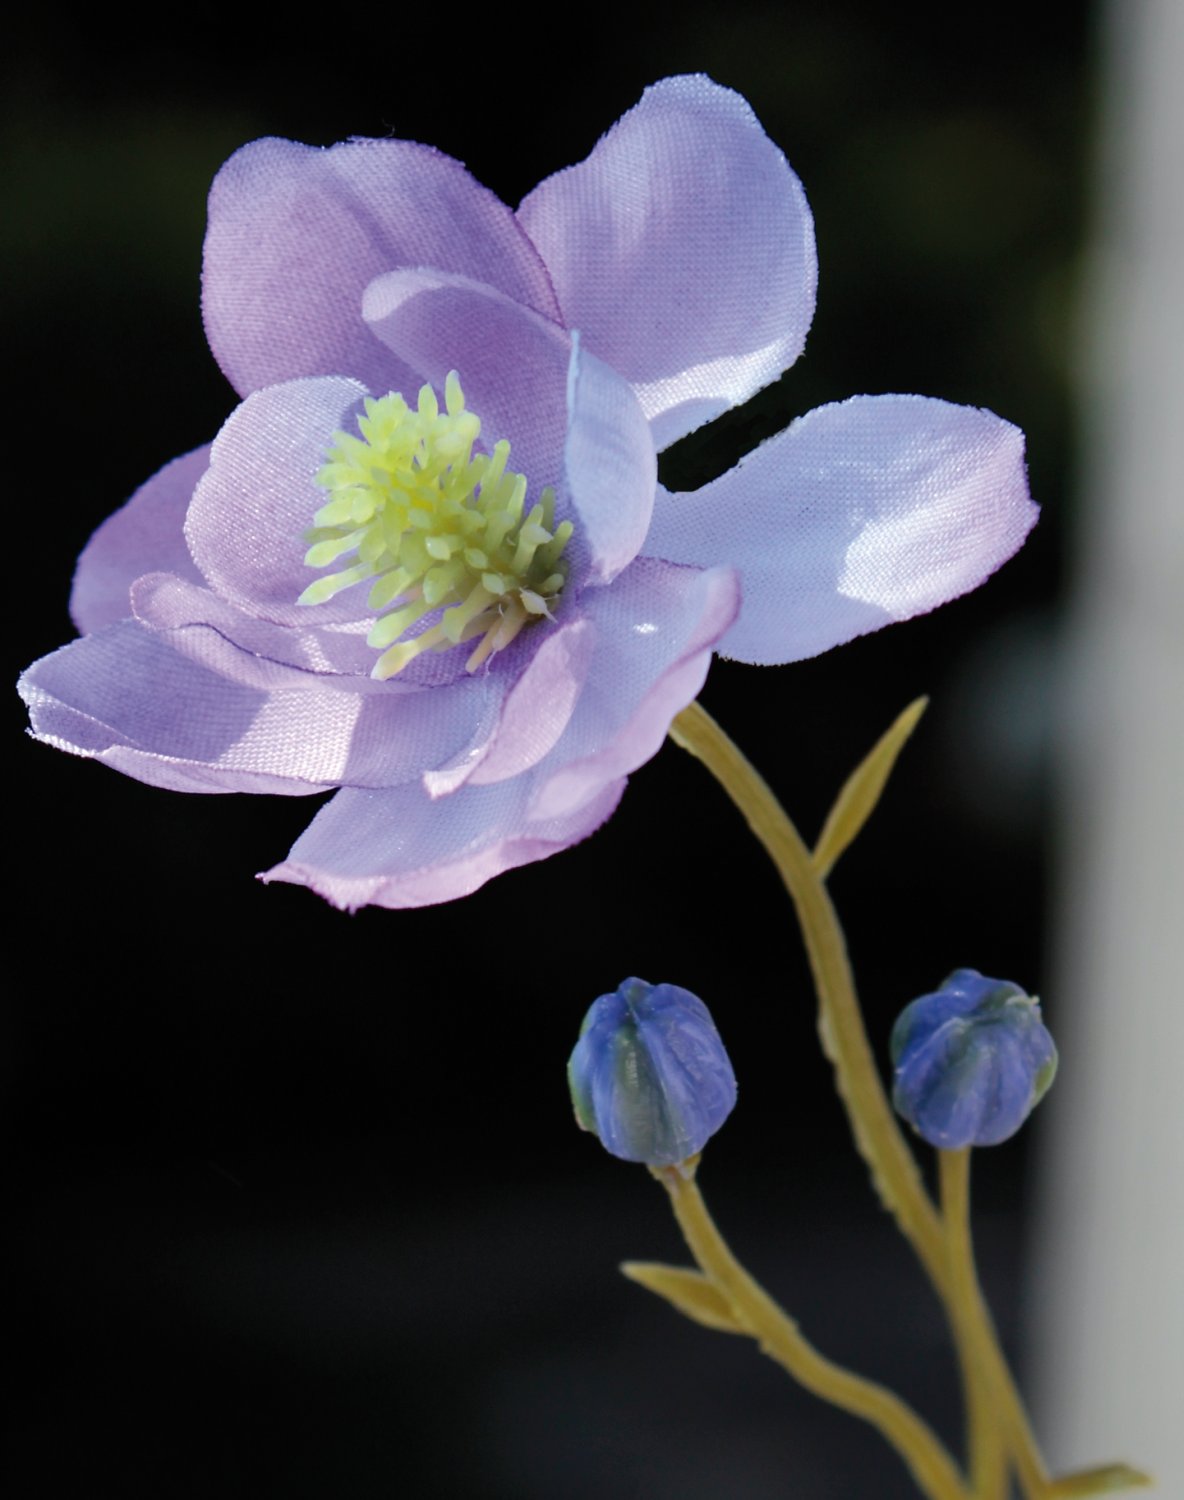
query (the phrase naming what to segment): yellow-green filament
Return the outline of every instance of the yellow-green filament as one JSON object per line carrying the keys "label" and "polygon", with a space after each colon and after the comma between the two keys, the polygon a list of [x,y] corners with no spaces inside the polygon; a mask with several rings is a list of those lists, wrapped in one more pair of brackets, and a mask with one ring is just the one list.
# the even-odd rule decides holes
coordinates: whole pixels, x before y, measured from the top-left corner
{"label": "yellow-green filament", "polygon": [[[368,605],[380,614],[367,640],[380,654],[371,674],[381,680],[395,675],[423,651],[442,651],[476,640],[465,666],[471,672],[512,641],[528,622],[551,615],[567,575],[562,555],[573,530],[571,522],[554,523],[555,492],[546,486],[528,511],[526,477],[507,468],[510,444],[501,439],[489,454],[474,451],[481,420],[467,409],[456,372],[446,377],[443,413],[432,387],[422,387],[414,411],[398,393],[365,401],[356,436],[339,431],[316,480],[331,496],[314,517],[305,563],[316,569],[345,564],[308,585],[298,603],[320,605],[351,585],[372,578]],[[427,617],[427,626],[407,635]]]}

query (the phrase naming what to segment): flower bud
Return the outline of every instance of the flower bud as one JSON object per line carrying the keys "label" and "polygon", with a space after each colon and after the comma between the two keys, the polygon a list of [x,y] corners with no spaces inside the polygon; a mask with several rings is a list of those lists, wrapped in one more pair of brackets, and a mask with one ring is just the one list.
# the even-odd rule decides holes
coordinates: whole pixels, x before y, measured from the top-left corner
{"label": "flower bud", "polygon": [[589,1009],[568,1066],[568,1079],[578,1125],[596,1134],[609,1152],[623,1159],[658,1166],[675,1165],[698,1153],[731,1112],[737,1096],[733,1068],[707,1007],[696,996],[677,986],[629,978],[614,993],[600,996]]}
{"label": "flower bud", "polygon": [[916,999],[903,1010],[893,1029],[890,1046],[895,1072],[893,1102],[896,1109],[929,1144],[945,1149],[998,1144],[1016,1132],[1051,1084],[1057,1068],[1057,1050],[1042,1021],[1039,1002],[1012,983],[985,977],[970,968],[952,973],[936,992]]}

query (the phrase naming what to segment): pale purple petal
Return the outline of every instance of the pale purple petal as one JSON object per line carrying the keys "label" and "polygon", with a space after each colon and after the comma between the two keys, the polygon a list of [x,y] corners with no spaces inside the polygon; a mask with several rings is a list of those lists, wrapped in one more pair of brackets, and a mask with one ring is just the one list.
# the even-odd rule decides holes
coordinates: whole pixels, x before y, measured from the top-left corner
{"label": "pale purple petal", "polygon": [[208,466],[210,449],[209,444],[170,462],[143,485],[95,531],[80,556],[76,567],[70,604],[71,616],[81,633],[94,631],[132,614],[128,593],[133,582],[144,573],[162,570],[198,582],[201,576],[191,558],[183,533],[186,511],[196,485]]}
{"label": "pale purple petal", "polygon": [[[450,794],[470,779],[474,785],[489,784],[521,774],[535,766],[550,752],[569,723],[585,681],[592,652],[594,633],[588,619],[579,619],[561,629],[551,627],[526,667],[505,697],[495,732],[482,744],[473,746],[468,755],[444,770],[427,772],[423,783],[433,797]],[[529,628],[540,633],[546,628],[540,621]]]}
{"label": "pale purple petal", "polygon": [[741,573],[744,606],[739,619],[720,643],[720,654],[751,663],[774,664],[807,658],[883,625],[921,614],[976,587],[1017,550],[1038,516],[1028,492],[1022,432],[988,411],[915,396],[857,397],[810,412],[742,460],[734,469],[693,494],[659,494],[645,552],[682,563],[732,563]]}
{"label": "pale purple petal", "polygon": [[367,289],[363,311],[378,335],[440,391],[448,371],[457,370],[468,407],[482,418],[482,442],[487,449],[504,436],[511,444],[511,465],[527,473],[533,495],[545,484],[557,485],[579,521],[568,555],[586,566],[593,582],[608,582],[638,554],[648,528],[656,480],[656,456],[648,423],[629,384],[556,326],[489,288],[430,270],[403,270],[378,279]]}
{"label": "pale purple petal", "polygon": [[462,165],[430,147],[400,140],[356,140],[323,150],[269,137],[242,148],[222,167],[211,189],[203,275],[203,305],[208,338],[219,363],[240,394],[304,375],[347,374],[379,394],[405,389],[414,377],[368,331],[359,314],[363,289],[374,277],[402,265],[431,265],[490,283],[524,304],[554,318],[558,312],[545,267],[509,209],[472,178]]}
{"label": "pale purple petal", "polygon": [[103,628],[38,661],[22,677],[17,686],[29,709],[33,736],[60,749],[102,762],[147,783],[175,790],[206,792],[250,791],[306,795],[327,787],[291,777],[289,766],[279,776],[222,763],[229,750],[253,730],[269,694],[231,682],[171,650],[166,639],[134,621],[126,620]]}
{"label": "pale purple petal", "polygon": [[[482,444],[488,452],[503,437],[511,443],[511,467],[527,475],[532,499],[545,484],[559,485],[566,420],[565,389],[570,353],[570,339],[561,327],[489,286],[432,269],[404,269],[378,278],[366,288],[361,311],[375,335],[418,375],[415,390],[426,380],[442,397],[445,378],[451,369],[457,371],[467,407],[482,419]],[[404,393],[413,404],[414,393]]]}
{"label": "pale purple petal", "polygon": [[592,581],[607,584],[638,555],[649,527],[656,484],[656,454],[649,426],[630,386],[586,349],[577,335],[573,343],[567,387],[568,429],[565,455],[566,490],[580,524],[573,545],[588,561]]}
{"label": "pale purple petal", "polygon": [[537,774],[538,789],[530,805],[533,817],[556,817],[587,801],[597,788],[637,768],[657,752],[675,715],[695,698],[706,676],[713,648],[735,618],[741,603],[736,575],[728,568],[700,571],[642,558],[616,580],[611,589],[587,591],[580,603],[594,630],[594,652],[583,691],[566,732]]}
{"label": "pale purple petal", "polygon": [[138,578],[131,591],[131,611],[138,620],[157,630],[179,630],[189,626],[207,626],[246,654],[314,673],[352,676],[355,691],[381,691],[388,686],[368,678],[378,653],[366,643],[366,624],[317,627],[312,623],[319,611],[308,609],[308,628],[281,626],[260,618],[219,597],[207,588],[171,574],[155,573]]}
{"label": "pale purple petal", "polygon": [[299,606],[296,599],[320,574],[305,565],[306,534],[328,494],[315,481],[338,429],[354,430],[365,392],[353,379],[327,377],[290,382],[251,394],[231,415],[212,446],[209,470],[197,488],[185,524],[185,535],[196,564],[215,591],[249,611],[280,624],[301,627],[362,620],[373,616],[367,602],[368,585],[363,581],[316,607]]}
{"label": "pale purple petal", "polygon": [[531,818],[526,810],[532,776],[528,775],[486,786],[465,786],[452,795],[435,801],[422,788],[410,786],[381,791],[341,790],[319,813],[283,862],[260,878],[305,884],[340,908],[351,910],[370,904],[393,908],[417,907],[464,897],[503,871],[547,857],[584,839],[611,816],[624,790],[624,779],[600,787],[591,801],[557,818]]}
{"label": "pale purple petal", "polygon": [[446,688],[414,692],[356,692],[356,679],[320,677],[240,652],[214,630],[196,625],[172,632],[156,632],[133,621],[124,621],[75,642],[32,666],[20,683],[36,737],[77,754],[104,761],[141,780],[176,789],[304,794],[342,785],[387,786],[420,779],[425,767],[447,763],[476,738],[488,738],[496,726],[504,690],[495,677],[473,677]]}
{"label": "pale purple petal", "polygon": [[580,329],[592,351],[636,385],[659,449],[749,396],[782,373],[800,355],[814,311],[817,271],[812,218],[800,183],[743,98],[700,75],[666,79],[646,90],[640,102],[609,131],[586,160],[547,179],[523,201],[518,215],[548,264],[567,326]]}

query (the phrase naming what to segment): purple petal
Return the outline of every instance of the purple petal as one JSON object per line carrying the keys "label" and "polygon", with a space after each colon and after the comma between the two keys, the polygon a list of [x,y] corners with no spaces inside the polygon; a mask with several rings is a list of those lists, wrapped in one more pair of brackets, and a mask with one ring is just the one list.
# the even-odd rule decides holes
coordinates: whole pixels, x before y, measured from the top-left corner
{"label": "purple petal", "polygon": [[[417,372],[416,391],[424,381],[432,383],[441,396],[448,371],[457,370],[467,406],[482,419],[482,445],[488,450],[503,437],[511,443],[511,467],[527,475],[532,499],[543,486],[560,482],[566,419],[565,385],[570,355],[570,339],[561,327],[489,286],[429,269],[404,269],[377,278],[366,290],[361,309],[372,331],[402,361]],[[404,393],[414,405],[414,392]]]}
{"label": "purple petal", "polygon": [[549,177],[522,202],[518,216],[548,264],[567,326],[580,329],[592,351],[635,384],[659,449],[754,393],[794,362],[803,347],[814,309],[817,274],[812,218],[800,183],[741,97],[700,75],[667,79],[646,90],[640,102],[609,131],[584,162]]}
{"label": "purple petal", "polygon": [[534,817],[557,817],[589,800],[597,788],[637,768],[659,750],[673,717],[695,697],[704,682],[713,648],[735,618],[740,604],[738,582],[730,569],[699,571],[641,558],[608,589],[587,591],[580,607],[595,629],[594,652],[583,691],[568,729],[538,773],[539,786],[530,808]]}
{"label": "purple petal", "polygon": [[650,430],[630,385],[586,350],[577,335],[573,342],[567,389],[568,425],[565,459],[567,491],[580,523],[574,545],[589,559],[592,582],[608,583],[637,556],[650,525],[656,485],[656,455]]}
{"label": "purple petal", "polygon": [[504,689],[494,676],[474,677],[447,688],[407,692],[353,691],[356,679],[319,677],[239,652],[214,630],[198,626],[165,634],[127,620],[87,636],[33,665],[20,682],[36,737],[68,751],[99,760],[148,783],[180,790],[266,792],[301,795],[341,785],[384,786],[418,780],[425,768],[446,763],[495,729]]}
{"label": "purple petal", "polygon": [[304,536],[327,495],[315,482],[337,429],[353,429],[365,390],[351,379],[326,377],[290,382],[251,394],[231,415],[212,446],[209,470],[198,486],[189,509],[185,533],[193,558],[215,591],[249,611],[280,624],[304,627],[370,619],[367,582],[353,585],[322,606],[298,606],[297,599],[318,574],[303,563],[309,545]]}
{"label": "purple petal", "polygon": [[722,655],[756,664],[775,664],[811,657],[870,630],[923,613],[976,587],[1017,550],[1039,513],[1028,495],[1022,432],[989,412],[915,396],[867,396],[817,408],[753,452],[727,474],[692,494],[660,494],[645,552],[688,564],[731,563],[741,571],[743,612],[718,647]]}
{"label": "purple petal", "polygon": [[531,776],[522,776],[488,786],[465,786],[450,796],[435,800],[415,785],[375,792],[344,789],[322,809],[282,863],[260,878],[306,885],[339,907],[351,910],[370,904],[393,908],[417,907],[464,897],[504,870],[547,857],[582,840],[610,817],[624,790],[624,779],[601,787],[590,802],[552,819],[531,817],[527,808]]}
{"label": "purple petal", "polygon": [[490,283],[522,303],[555,318],[557,309],[545,268],[511,212],[457,162],[431,148],[406,141],[361,139],[322,150],[272,137],[241,148],[221,169],[211,189],[204,261],[203,302],[207,334],[216,358],[240,394],[304,375],[349,374],[379,394],[404,389],[415,379],[370,333],[359,315],[363,290],[375,277],[400,265],[431,265]]}
{"label": "purple petal", "polygon": [[[519,775],[535,766],[549,753],[567,727],[586,677],[593,643],[593,631],[588,621],[583,618],[548,634],[506,696],[494,734],[464,758],[445,770],[428,772],[423,781],[432,797],[451,794],[468,780],[475,785],[488,784]],[[530,629],[541,634],[545,627],[539,622]]]}
{"label": "purple petal", "polygon": [[207,445],[168,463],[134,493],[124,506],[106,519],[92,535],[77,562],[70,605],[71,615],[81,633],[91,632],[131,615],[129,593],[132,583],[142,574],[162,570],[199,583],[201,578],[183,536],[185,515],[196,485],[208,467],[210,449]]}
{"label": "purple petal", "polygon": [[[368,679],[377,654],[366,644],[366,626],[307,628],[281,626],[259,618],[218,597],[207,588],[171,574],[157,573],[139,577],[131,590],[131,605],[135,618],[158,631],[180,631],[189,626],[205,626],[239,649],[227,655],[260,658],[313,673],[352,676],[356,691],[382,691],[385,685]],[[318,611],[309,609],[310,622]]]}
{"label": "purple petal", "polygon": [[149,784],[187,792],[273,792],[303,795],[327,789],[325,785],[223,764],[228,751],[251,732],[269,695],[229,681],[171,650],[165,638],[127,619],[86,636],[31,666],[17,686],[29,709],[33,737],[77,755],[96,759]]}

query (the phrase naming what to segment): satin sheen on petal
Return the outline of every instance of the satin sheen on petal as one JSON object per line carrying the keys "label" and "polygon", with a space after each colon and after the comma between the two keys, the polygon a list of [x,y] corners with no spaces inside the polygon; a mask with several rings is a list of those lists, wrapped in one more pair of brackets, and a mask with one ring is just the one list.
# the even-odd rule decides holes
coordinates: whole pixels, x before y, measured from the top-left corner
{"label": "satin sheen on petal", "polygon": [[571,346],[566,330],[484,284],[429,269],[407,269],[379,277],[367,287],[362,304],[363,314],[376,337],[418,374],[414,387],[401,392],[412,407],[421,383],[430,383],[442,399],[447,373],[457,371],[467,407],[482,419],[481,445],[489,452],[497,440],[507,439],[511,446],[509,467],[527,475],[531,501],[544,486],[559,484],[566,424],[565,391]]}
{"label": "satin sheen on petal", "polygon": [[406,388],[415,376],[374,339],[359,314],[363,289],[376,277],[398,266],[433,266],[484,281],[546,316],[559,317],[553,290],[541,259],[510,210],[454,160],[431,147],[401,140],[356,140],[323,149],[269,137],[244,146],[225,163],[212,185],[203,270],[203,312],[211,350],[240,395],[303,375],[347,375],[361,381],[379,395]]}
{"label": "satin sheen on petal", "polygon": [[815,409],[766,442],[723,476],[691,494],[660,493],[645,551],[695,566],[730,561],[741,573],[744,608],[718,649],[722,655],[755,664],[776,664],[806,658],[886,624],[919,615],[978,586],[1018,549],[1039,514],[1028,493],[1022,432],[989,412],[916,396],[863,396]]}
{"label": "satin sheen on petal", "polygon": [[305,884],[335,905],[351,911],[367,904],[406,909],[465,897],[505,870],[550,856],[588,836],[613,814],[626,785],[624,779],[602,787],[590,802],[557,819],[532,819],[526,810],[532,773],[490,786],[464,786],[447,798],[434,800],[422,789],[411,786],[373,792],[342,789],[317,815],[284,862],[259,878]]}
{"label": "satin sheen on petal", "polygon": [[539,785],[531,803],[532,816],[554,817],[587,800],[598,786],[634,770],[658,753],[673,717],[695,698],[705,679],[715,645],[741,608],[738,580],[731,568],[702,571],[642,558],[617,579],[612,589],[589,591],[582,602],[594,630],[594,650],[586,685],[565,733],[539,770]]}
{"label": "satin sheen on petal", "polygon": [[184,537],[184,517],[196,486],[209,464],[210,444],[169,462],[135,492],[129,500],[98,527],[81,553],[75,572],[70,603],[70,613],[80,633],[92,632],[132,614],[129,592],[134,581],[144,573],[161,569],[195,583],[202,581]]}
{"label": "satin sheen on petal", "polygon": [[342,785],[389,786],[420,779],[426,767],[445,764],[478,737],[488,738],[496,728],[505,692],[497,679],[473,677],[439,690],[390,694],[353,692],[353,680],[308,674],[237,650],[217,633],[199,626],[163,633],[126,620],[84,638],[39,661],[20,681],[36,736],[90,758],[119,762],[121,770],[151,784],[174,786],[178,766],[201,778],[203,790],[308,793]]}
{"label": "satin sheen on petal", "polygon": [[580,330],[590,350],[636,386],[659,450],[775,380],[800,354],[813,316],[818,275],[812,218],[800,183],[743,98],[701,75],[669,78],[647,89],[639,103],[611,128],[584,162],[558,172],[535,188],[520,205],[519,218],[547,262],[567,326]]}
{"label": "satin sheen on petal", "polygon": [[303,561],[309,545],[304,536],[327,495],[315,482],[337,430],[354,428],[366,391],[356,381],[335,377],[293,381],[254,393],[235,410],[213,443],[209,469],[194,494],[184,532],[195,562],[214,590],[246,610],[281,625],[299,627],[364,620],[373,615],[367,601],[369,583],[356,584],[312,612],[296,600],[317,575]]}
{"label": "satin sheen on petal", "polygon": [[154,629],[178,632],[189,626],[205,626],[243,653],[312,673],[350,676],[353,692],[383,692],[388,686],[368,677],[376,654],[367,644],[364,631],[352,627],[318,628],[312,623],[305,629],[277,625],[253,615],[213,593],[209,588],[167,573],[148,573],[137,579],[131,590],[131,608],[135,618]]}
{"label": "satin sheen on petal", "polygon": [[572,550],[588,559],[591,581],[608,584],[640,553],[649,528],[657,479],[656,455],[650,430],[634,394],[627,383],[583,347],[578,335],[574,336],[567,385],[568,430],[565,451],[566,488],[579,523]]}
{"label": "satin sheen on petal", "polygon": [[490,784],[529,771],[548,755],[567,728],[585,685],[595,646],[595,629],[586,617],[560,629],[552,629],[506,697],[489,751],[475,768],[471,778],[475,785]]}

